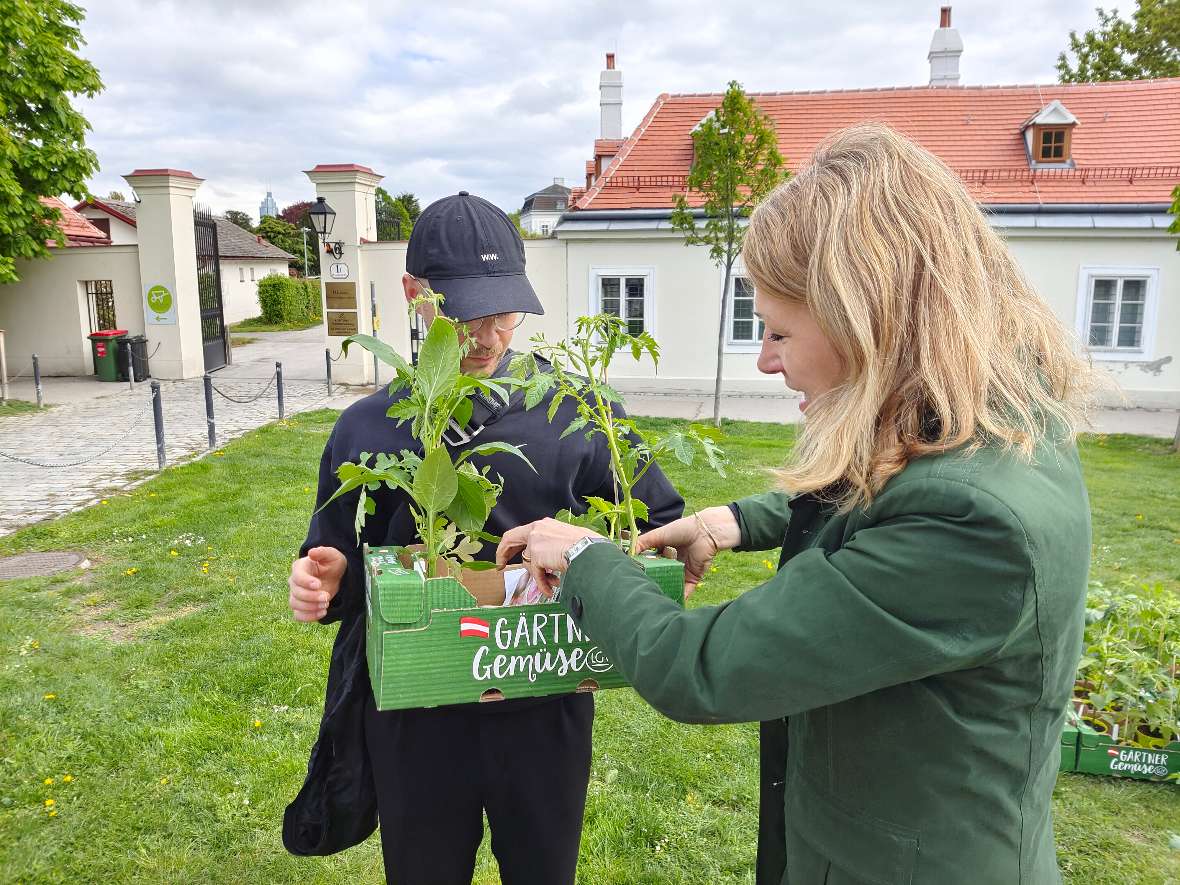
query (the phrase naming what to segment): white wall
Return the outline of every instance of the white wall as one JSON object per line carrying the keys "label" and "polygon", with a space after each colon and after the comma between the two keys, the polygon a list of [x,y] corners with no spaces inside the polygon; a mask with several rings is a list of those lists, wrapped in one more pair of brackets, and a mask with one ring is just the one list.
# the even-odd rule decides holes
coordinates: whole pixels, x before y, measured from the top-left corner
{"label": "white wall", "polygon": [[112,280],[117,324],[132,334],[142,334],[144,330],[143,297],[136,246],[99,246],[53,249],[51,259],[34,261],[18,260],[16,265],[21,282],[0,286],[0,328],[5,329],[9,374],[16,375],[31,366],[31,353],[38,353],[42,373],[46,375],[88,375],[94,372],[89,339],[89,316],[84,280]]}
{"label": "white wall", "polygon": [[[528,341],[534,334],[543,333],[550,340],[559,340],[567,335],[568,319],[566,308],[566,248],[563,242],[548,240],[525,240],[526,273],[546,312],[544,316],[528,316],[513,338],[512,347],[517,350],[528,350]],[[369,303],[369,282],[375,283],[380,326],[376,336],[396,347],[404,355],[409,355],[409,328],[401,279],[405,271],[406,242],[365,243],[361,247],[364,258],[366,279],[360,283],[358,297],[362,305]]]}
{"label": "white wall", "polygon": [[[228,325],[245,319],[259,316],[261,312],[257,291],[257,282],[270,274],[288,276],[288,263],[285,259],[279,260],[267,259],[223,258],[220,263],[224,322]],[[251,280],[251,268],[254,272],[254,280]]]}
{"label": "white wall", "polygon": [[1103,401],[1154,408],[1180,408],[1180,253],[1176,249],[1176,239],[1160,232],[1140,235],[1125,231],[1110,235],[1090,231],[1077,234],[1011,230],[1005,231],[1009,247],[1032,285],[1052,306],[1056,315],[1084,341],[1086,333],[1084,316],[1088,289],[1082,276],[1084,268],[1104,268],[1103,273],[1121,270],[1145,272],[1155,271],[1155,291],[1149,294],[1149,330],[1154,333],[1145,343],[1147,352],[1141,357],[1113,360],[1095,352],[1093,363],[1110,376],[1119,389],[1100,397]]}
{"label": "white wall", "polygon": [[76,211],[87,219],[107,219],[110,223],[110,233],[112,245],[126,245],[138,243],[136,228],[96,207],[86,206]]}
{"label": "white wall", "polygon": [[[658,368],[621,359],[613,370],[623,389],[646,389],[711,391],[714,376],[722,273],[709,259],[705,246],[686,247],[674,231],[646,230],[567,233],[558,240],[568,245],[567,288],[570,320],[591,311],[596,270],[647,273],[654,292],[654,317],[650,329],[663,348]],[[1160,231],[1149,232],[1080,230],[1026,231],[1006,230],[1010,249],[1036,290],[1049,301],[1059,319],[1072,331],[1079,325],[1079,275],[1085,267],[1120,267],[1156,270],[1158,281],[1154,333],[1146,358],[1139,360],[1094,360],[1115,379],[1123,395],[1114,394],[1114,401],[1151,408],[1180,407],[1180,259],[1175,238]],[[732,392],[777,393],[783,390],[781,380],[761,375],[756,368],[757,346],[727,344],[725,359],[726,389]]]}

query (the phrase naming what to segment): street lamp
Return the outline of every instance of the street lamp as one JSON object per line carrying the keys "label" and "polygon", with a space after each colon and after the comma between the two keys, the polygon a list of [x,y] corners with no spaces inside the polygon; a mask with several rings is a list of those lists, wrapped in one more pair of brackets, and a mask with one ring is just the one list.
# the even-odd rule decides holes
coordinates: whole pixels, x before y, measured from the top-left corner
{"label": "street lamp", "polygon": [[314,204],[309,208],[308,213],[314,229],[325,246],[325,250],[339,260],[343,255],[343,241],[329,241],[328,237],[331,233],[336,215],[335,211],[326,202],[325,197],[319,196]]}

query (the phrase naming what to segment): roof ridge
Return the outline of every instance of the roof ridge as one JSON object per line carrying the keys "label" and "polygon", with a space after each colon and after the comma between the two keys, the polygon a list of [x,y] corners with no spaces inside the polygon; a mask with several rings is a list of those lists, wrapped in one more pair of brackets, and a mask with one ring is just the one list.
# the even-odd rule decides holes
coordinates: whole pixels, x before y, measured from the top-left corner
{"label": "roof ridge", "polygon": [[600,192],[605,183],[614,173],[638,142],[659,111],[670,97],[668,93],[661,93],[657,98],[640,124],[624,142],[607,167],[593,184],[577,201],[579,203],[592,201]]}
{"label": "roof ridge", "polygon": [[[830,89],[754,91],[745,93],[750,97],[761,96],[835,94],[855,93],[915,91],[928,92],[956,92],[1012,89],[1030,90],[1037,89],[1066,89],[1072,91],[1109,88],[1122,89],[1134,86],[1180,84],[1180,76],[1137,80],[1103,81],[1080,83],[1037,83],[977,84],[946,86],[916,85],[857,87]],[[725,92],[664,93],[668,99],[687,98],[718,98],[724,96]]]}

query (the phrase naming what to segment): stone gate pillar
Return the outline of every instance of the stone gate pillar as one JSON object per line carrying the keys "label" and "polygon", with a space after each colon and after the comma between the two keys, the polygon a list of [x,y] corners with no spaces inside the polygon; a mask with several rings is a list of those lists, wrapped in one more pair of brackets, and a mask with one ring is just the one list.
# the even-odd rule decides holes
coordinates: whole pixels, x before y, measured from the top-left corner
{"label": "stone gate pillar", "polygon": [[205,372],[196,261],[193,215],[193,196],[203,181],[188,171],[171,169],[137,169],[123,177],[139,198],[136,213],[139,264],[142,287],[141,302],[143,306],[151,375],[161,379],[180,379],[198,377]]}
{"label": "stone gate pillar", "polygon": [[[335,357],[343,339],[353,332],[374,335],[368,285],[361,242],[376,242],[375,189],[383,177],[367,167],[355,164],[320,164],[305,173],[315,185],[318,197],[323,197],[336,214],[329,240],[343,243],[343,255],[338,259],[323,251],[324,247],[320,242],[321,293],[323,300],[327,345]],[[359,347],[350,349],[348,357],[333,365],[333,378],[347,384],[369,384],[374,382],[372,359],[368,352]]]}

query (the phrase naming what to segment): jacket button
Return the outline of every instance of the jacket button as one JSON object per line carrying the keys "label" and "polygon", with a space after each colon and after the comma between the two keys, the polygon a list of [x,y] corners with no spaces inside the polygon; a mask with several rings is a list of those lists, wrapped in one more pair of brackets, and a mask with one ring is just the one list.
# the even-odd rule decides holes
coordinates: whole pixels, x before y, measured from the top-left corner
{"label": "jacket button", "polygon": [[581,599],[575,596],[571,599],[570,606],[571,611],[574,617],[580,620],[583,614],[583,605]]}

